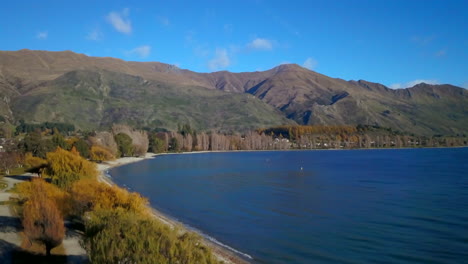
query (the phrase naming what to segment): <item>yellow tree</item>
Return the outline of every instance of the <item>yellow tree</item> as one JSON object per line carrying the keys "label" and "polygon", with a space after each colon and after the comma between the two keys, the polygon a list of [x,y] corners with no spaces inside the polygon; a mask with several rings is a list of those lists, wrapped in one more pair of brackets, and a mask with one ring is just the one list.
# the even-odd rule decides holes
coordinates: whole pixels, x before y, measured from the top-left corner
{"label": "yellow tree", "polygon": [[47,196],[47,197],[55,202],[55,204],[63,216],[69,215],[72,205],[70,199],[70,194],[54,185],[46,182],[43,179],[37,178],[30,181],[26,181],[16,184],[16,192],[19,196],[21,203],[25,203],[33,199],[38,189]]}
{"label": "yellow tree", "polygon": [[46,250],[46,255],[50,256],[51,249],[61,244],[64,237],[65,231],[63,219],[60,213],[52,199],[48,198],[44,187],[45,183],[41,180],[34,180],[32,186],[33,193],[30,198],[25,204],[23,212],[23,222],[24,232],[26,236],[30,241],[34,241],[43,244]]}
{"label": "yellow tree", "polygon": [[48,163],[44,174],[52,178],[52,182],[61,188],[66,190],[70,189],[73,183],[78,180],[86,178],[90,178],[94,179],[98,176],[98,172],[95,164],[86,160],[80,156],[78,152],[74,151],[67,151],[57,147],[56,151],[47,153],[47,161]]}
{"label": "yellow tree", "polygon": [[105,161],[114,160],[115,158],[111,151],[104,147],[97,145],[93,145],[91,148],[90,155],[90,159],[94,161],[100,162]]}
{"label": "yellow tree", "polygon": [[31,152],[27,152],[29,153],[26,153],[24,160],[25,165],[29,172],[36,173],[40,176],[42,176],[42,173],[47,164],[47,161],[44,159],[38,157],[34,157]]}
{"label": "yellow tree", "polygon": [[75,183],[71,189],[71,194],[73,202],[74,211],[76,215],[81,215],[86,212],[98,209],[113,209],[120,208],[134,213],[147,214],[148,210],[147,205],[148,205],[148,201],[137,193],[132,193],[116,186],[110,186],[104,183],[93,180],[85,179],[86,180],[81,180]]}

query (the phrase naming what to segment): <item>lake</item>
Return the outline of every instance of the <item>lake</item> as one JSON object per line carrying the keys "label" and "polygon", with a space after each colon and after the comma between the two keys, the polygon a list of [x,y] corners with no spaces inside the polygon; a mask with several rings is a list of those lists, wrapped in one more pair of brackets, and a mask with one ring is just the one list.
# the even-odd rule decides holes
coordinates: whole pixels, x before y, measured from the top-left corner
{"label": "lake", "polygon": [[251,256],[253,263],[468,263],[468,148],[448,148],[444,149],[404,149],[244,152],[163,155],[152,159],[112,169],[110,173],[116,183],[149,198],[151,205],[160,211],[243,253],[244,257]]}

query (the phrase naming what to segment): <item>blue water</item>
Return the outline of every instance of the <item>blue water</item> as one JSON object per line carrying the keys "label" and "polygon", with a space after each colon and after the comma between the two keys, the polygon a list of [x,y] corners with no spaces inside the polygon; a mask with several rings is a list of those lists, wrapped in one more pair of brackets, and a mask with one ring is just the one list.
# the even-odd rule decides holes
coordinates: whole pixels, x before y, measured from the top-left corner
{"label": "blue water", "polygon": [[185,155],[168,155],[113,169],[111,173],[117,184],[123,185],[148,197],[155,208],[252,257],[254,263],[468,263],[468,148],[447,149],[356,150],[212,153]]}

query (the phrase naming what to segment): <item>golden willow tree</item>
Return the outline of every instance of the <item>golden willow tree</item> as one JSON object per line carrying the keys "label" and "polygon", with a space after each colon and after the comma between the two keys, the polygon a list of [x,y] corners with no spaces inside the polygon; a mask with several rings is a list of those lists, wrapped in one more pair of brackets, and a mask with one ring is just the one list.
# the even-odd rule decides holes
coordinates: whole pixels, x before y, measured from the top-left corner
{"label": "golden willow tree", "polygon": [[150,217],[139,216],[122,208],[107,210],[98,210],[91,212],[85,222],[85,229],[84,238],[82,244],[87,250],[91,263],[139,263],[146,264],[158,263],[162,264],[181,263],[187,264],[196,263],[213,264],[217,262],[212,255],[210,249],[201,243],[199,237],[191,233],[186,233],[182,234],[159,222]]}
{"label": "golden willow tree", "polygon": [[23,211],[23,221],[24,233],[29,240],[43,244],[45,247],[47,257],[51,255],[51,250],[55,247],[61,244],[64,237],[65,231],[63,219],[54,201],[47,196],[47,190],[46,185],[48,184],[41,179],[34,179],[31,184],[31,194],[28,201],[25,204]]}
{"label": "golden willow tree", "polygon": [[89,155],[91,160],[98,162],[108,161],[116,159],[115,158],[115,157],[112,153],[112,151],[103,146],[95,145],[93,145],[90,150],[90,154]]}
{"label": "golden willow tree", "polygon": [[149,214],[147,206],[148,204],[148,200],[142,197],[137,193],[132,193],[125,190],[114,185],[110,186],[107,184],[88,179],[77,181],[70,190],[71,197],[73,202],[73,210],[75,215],[83,215],[87,212],[99,209],[116,209],[120,208],[132,213],[144,215]]}
{"label": "golden willow tree", "polygon": [[76,150],[72,149],[72,151],[68,151],[58,148],[53,152],[47,153],[47,166],[44,172],[45,175],[51,177],[53,183],[62,189],[69,190],[74,182],[78,181],[78,180],[87,178],[94,179],[98,176],[98,172],[95,164],[86,160],[80,156]]}

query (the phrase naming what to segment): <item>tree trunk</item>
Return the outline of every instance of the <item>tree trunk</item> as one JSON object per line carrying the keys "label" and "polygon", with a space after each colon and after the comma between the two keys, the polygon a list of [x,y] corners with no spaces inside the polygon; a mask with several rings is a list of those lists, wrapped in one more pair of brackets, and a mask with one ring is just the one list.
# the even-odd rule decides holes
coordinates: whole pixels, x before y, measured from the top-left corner
{"label": "tree trunk", "polygon": [[45,244],[46,248],[46,256],[49,256],[47,257],[51,256],[51,252],[52,246],[48,243]]}

